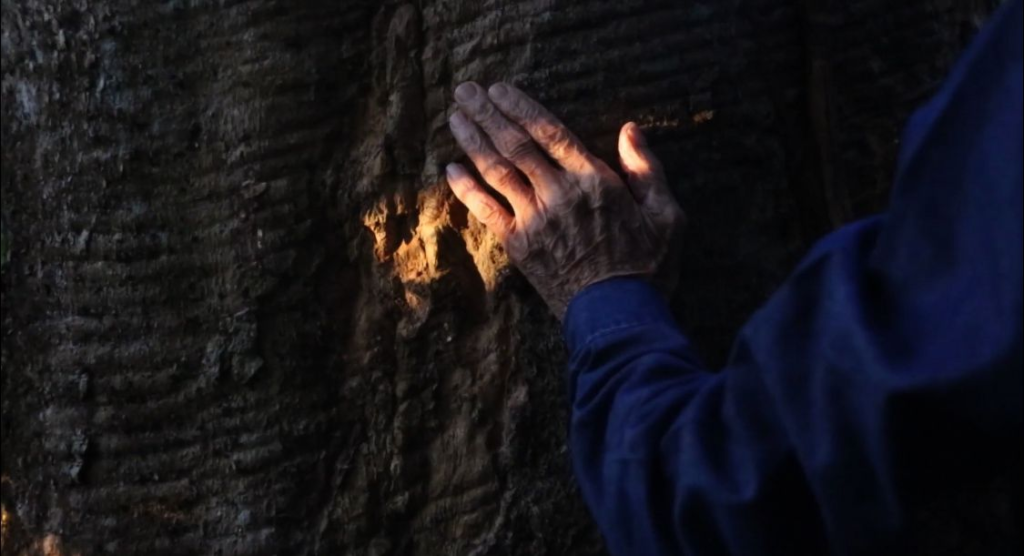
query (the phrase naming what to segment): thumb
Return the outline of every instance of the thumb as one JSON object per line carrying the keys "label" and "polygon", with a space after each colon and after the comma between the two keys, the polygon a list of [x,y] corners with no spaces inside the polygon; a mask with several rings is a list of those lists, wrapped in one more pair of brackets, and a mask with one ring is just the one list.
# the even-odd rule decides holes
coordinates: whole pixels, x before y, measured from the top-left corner
{"label": "thumb", "polygon": [[626,172],[630,189],[636,201],[643,206],[654,200],[651,196],[658,197],[663,193],[667,193],[667,187],[662,166],[648,146],[646,139],[637,124],[633,122],[629,122],[622,127],[619,137],[618,146],[622,166]]}

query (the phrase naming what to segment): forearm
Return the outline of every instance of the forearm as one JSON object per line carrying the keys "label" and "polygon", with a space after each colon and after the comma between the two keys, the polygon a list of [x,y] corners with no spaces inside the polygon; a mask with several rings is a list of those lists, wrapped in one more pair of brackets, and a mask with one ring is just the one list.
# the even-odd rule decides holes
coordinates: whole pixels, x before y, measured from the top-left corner
{"label": "forearm", "polygon": [[[637,450],[656,451],[657,445],[650,443],[637,444],[632,441],[630,426],[636,426],[643,409],[654,406],[669,393],[673,397],[672,404],[680,410],[684,409],[688,397],[715,376],[706,372],[691,351],[689,342],[679,329],[659,293],[643,280],[622,278],[605,281],[588,288],[575,298],[570,306],[565,323],[566,339],[570,354],[568,385],[572,407],[572,425],[573,441],[602,457],[618,458],[637,456]],[[644,435],[654,432],[644,429]]]}
{"label": "forearm", "polygon": [[[662,454],[669,429],[686,421],[691,403],[717,379],[704,370],[692,353],[688,341],[676,325],[658,291],[639,279],[614,279],[590,286],[574,299],[567,312],[565,330],[570,356],[568,384],[572,409],[570,432],[571,453],[579,486],[613,554],[677,554],[682,547],[674,500],[678,482],[676,470],[666,470],[669,461]],[[667,448],[678,453],[678,446],[672,446]]]}

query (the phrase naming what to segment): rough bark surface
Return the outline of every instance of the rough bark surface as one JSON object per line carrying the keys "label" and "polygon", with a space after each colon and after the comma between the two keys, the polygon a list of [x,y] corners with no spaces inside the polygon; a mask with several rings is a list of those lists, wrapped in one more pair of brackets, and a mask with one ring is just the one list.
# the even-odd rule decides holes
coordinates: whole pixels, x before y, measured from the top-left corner
{"label": "rough bark surface", "polygon": [[736,330],[820,233],[884,204],[902,123],[911,108],[927,96],[990,6],[971,0],[850,1],[742,0],[679,2],[652,0],[424,0],[416,3],[303,0],[142,1],[4,0],[2,4],[2,216],[10,257],[3,270],[2,451],[3,554],[600,554],[603,548],[572,483],[565,446],[564,359],[558,326],[490,238],[441,184],[443,163],[459,157],[445,124],[452,90],[460,80],[511,80],[536,95],[602,154],[614,158],[615,131],[630,118],[648,129],[691,221],[678,313],[712,363],[720,363]]}

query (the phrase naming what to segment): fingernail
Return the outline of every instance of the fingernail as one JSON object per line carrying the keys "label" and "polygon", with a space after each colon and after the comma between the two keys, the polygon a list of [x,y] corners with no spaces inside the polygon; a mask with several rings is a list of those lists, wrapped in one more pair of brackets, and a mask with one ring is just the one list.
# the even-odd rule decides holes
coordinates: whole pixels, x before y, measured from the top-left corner
{"label": "fingernail", "polygon": [[446,166],[446,171],[447,177],[451,180],[457,180],[462,178],[465,176],[465,172],[459,165],[454,163],[451,163]]}
{"label": "fingernail", "polygon": [[462,102],[468,101],[475,97],[477,92],[475,83],[469,82],[464,82],[455,89],[454,94],[456,99]]}
{"label": "fingernail", "polygon": [[467,122],[464,115],[460,111],[456,110],[449,118],[449,124],[453,127],[463,128]]}
{"label": "fingernail", "polygon": [[628,133],[630,137],[636,144],[641,145],[646,145],[646,138],[640,128],[636,123],[631,122],[628,129]]}
{"label": "fingernail", "polygon": [[505,84],[501,83],[493,84],[489,89],[489,97],[496,99],[500,99],[504,97],[508,94],[508,88]]}

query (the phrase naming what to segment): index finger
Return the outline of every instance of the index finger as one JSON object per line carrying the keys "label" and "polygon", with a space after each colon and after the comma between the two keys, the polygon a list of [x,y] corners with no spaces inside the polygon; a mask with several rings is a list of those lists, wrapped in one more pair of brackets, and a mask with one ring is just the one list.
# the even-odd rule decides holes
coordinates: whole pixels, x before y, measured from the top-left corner
{"label": "index finger", "polygon": [[498,237],[499,241],[505,243],[515,228],[514,218],[490,195],[476,182],[460,164],[451,163],[447,166],[446,170],[449,186],[455,195],[484,226]]}
{"label": "index finger", "polygon": [[547,153],[550,157],[570,172],[581,172],[592,168],[591,155],[575,135],[544,107],[521,91],[506,83],[496,83],[489,88],[488,95],[496,107],[505,115],[524,129]]}

